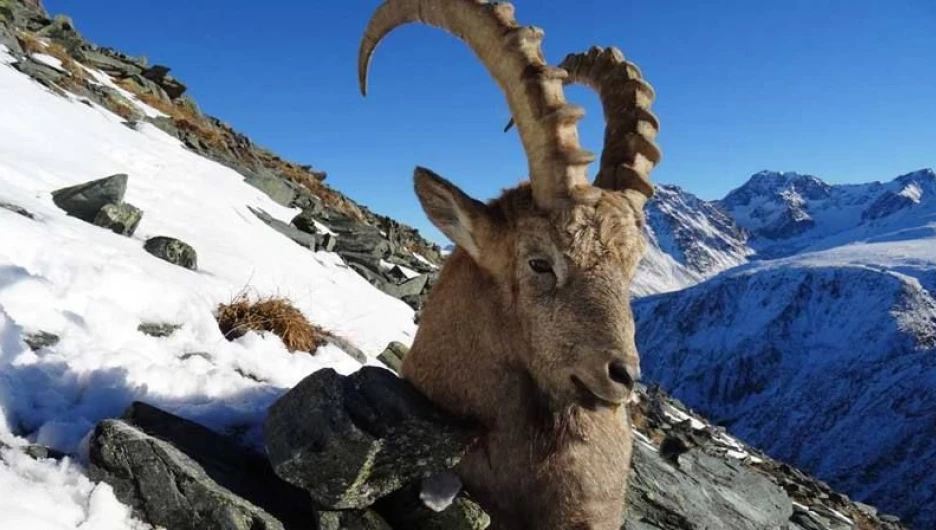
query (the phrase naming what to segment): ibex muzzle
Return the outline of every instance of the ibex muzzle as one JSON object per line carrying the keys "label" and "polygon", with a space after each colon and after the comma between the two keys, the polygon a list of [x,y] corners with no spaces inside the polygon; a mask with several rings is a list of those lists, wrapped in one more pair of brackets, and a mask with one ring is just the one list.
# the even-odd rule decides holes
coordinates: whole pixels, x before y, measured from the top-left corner
{"label": "ibex muzzle", "polygon": [[[486,428],[481,441],[470,450],[457,469],[467,489],[489,512],[497,529],[620,529],[633,439],[623,405],[640,375],[628,289],[645,250],[643,205],[653,192],[648,175],[661,156],[654,142],[659,122],[648,109],[655,95],[638,70],[616,49],[591,48],[587,53],[569,55],[557,68],[546,64],[540,45],[544,31],[516,24],[512,5],[475,0],[388,0],[376,10],[363,37],[359,58],[361,89],[366,92],[368,64],[378,43],[396,27],[417,21],[454,33],[473,50],[503,90],[529,161],[529,180],[485,204],[470,197],[441,176],[421,167],[415,171],[415,190],[430,220],[458,246],[443,268],[424,309],[420,328],[402,368],[403,376],[443,408],[476,421]],[[587,167],[595,158],[578,144],[577,122],[585,113],[564,99],[563,85],[580,82],[599,91],[607,123],[599,171],[593,184],[586,177]]]}

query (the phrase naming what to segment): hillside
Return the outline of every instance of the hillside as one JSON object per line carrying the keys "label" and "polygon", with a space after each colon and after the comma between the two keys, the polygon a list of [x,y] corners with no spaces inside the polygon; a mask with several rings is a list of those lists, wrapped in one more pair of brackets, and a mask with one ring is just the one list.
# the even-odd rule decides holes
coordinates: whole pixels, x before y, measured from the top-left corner
{"label": "hillside", "polygon": [[[271,405],[309,375],[333,369],[340,374],[358,373],[363,366],[384,367],[387,350],[403,352],[415,333],[420,307],[443,253],[411,228],[372,212],[325,184],[325,172],[282,159],[215,118],[203,115],[168,68],[88,43],[66,17],[49,18],[34,1],[0,0],[0,267],[0,526],[15,528],[150,528],[144,510],[128,500],[121,483],[91,480],[93,434],[104,419],[118,418],[139,401],[209,428],[212,434],[256,459],[263,447],[262,424]],[[685,530],[718,526],[743,529],[901,528],[896,519],[859,503],[741,441],[653,387],[639,390],[632,404],[637,442],[628,530]],[[663,188],[651,206],[649,229],[654,244],[641,279],[647,294],[715,279],[674,295],[685,296],[744,269],[731,269],[752,258],[752,236],[718,204],[702,201],[677,188]],[[237,334],[219,328],[219,307],[241,297],[285,297],[319,329],[323,343],[305,351],[290,348],[278,334],[258,330]],[[925,324],[931,301],[913,279],[933,285],[922,252],[911,243],[882,242],[888,256],[898,247],[922,260],[916,269],[909,260],[894,258],[903,275],[883,284],[876,307],[885,307],[889,293],[907,292],[896,312],[899,330],[881,324],[881,344],[898,344],[912,361],[912,344],[924,344],[931,330]],[[646,336],[668,337],[685,319],[660,329],[672,306],[650,296],[637,307]],[[645,363],[668,386],[684,391],[658,370],[669,354],[663,343],[643,346]],[[909,415],[924,412],[928,401],[914,402],[878,389]],[[85,218],[72,208],[113,192],[113,200]],[[907,467],[897,463],[879,472],[898,480]],[[763,407],[750,407],[750,424],[763,424]],[[837,254],[841,262],[858,263],[869,253]],[[749,440],[745,417],[730,418]],[[160,238],[173,238],[173,247],[154,248]],[[852,454],[826,450],[851,463]],[[661,318],[645,321],[650,306]],[[169,482],[158,490],[174,492],[177,484]]]}

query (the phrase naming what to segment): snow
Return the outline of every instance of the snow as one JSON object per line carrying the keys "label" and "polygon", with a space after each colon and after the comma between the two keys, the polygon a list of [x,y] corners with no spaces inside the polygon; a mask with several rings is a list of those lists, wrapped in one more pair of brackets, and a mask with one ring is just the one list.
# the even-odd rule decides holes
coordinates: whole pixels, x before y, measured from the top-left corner
{"label": "snow", "polygon": [[920,203],[921,199],[923,195],[923,191],[920,185],[916,183],[913,183],[908,185],[899,191],[898,194],[909,199],[915,203]]}
{"label": "snow", "polygon": [[[373,359],[393,340],[409,345],[416,330],[411,307],[378,291],[331,253],[313,253],[273,231],[248,210],[248,205],[287,221],[299,212],[277,205],[233,171],[184,149],[178,141],[147,123],[132,130],[105,109],[57,96],[8,66],[13,58],[0,48],[0,181],[0,200],[29,210],[36,220],[0,208],[0,390],[0,440],[12,446],[38,442],[72,455],[61,463],[32,461],[16,449],[3,449],[0,465],[0,513],[17,528],[136,528],[107,486],[94,486],[84,475],[83,447],[90,429],[101,419],[118,416],[134,400],[143,400],[222,432],[242,432],[245,443],[260,443],[259,424],[271,402],[308,374],[327,366],[348,374],[361,365],[332,345],[321,348],[313,355],[289,352],[276,335],[251,333],[230,343],[222,336],[212,315],[217,306],[242,293],[288,296],[311,321],[347,339]],[[130,175],[126,200],[146,212],[133,238],[120,236],[63,214],[51,201],[51,190],[117,173]],[[157,235],[176,237],[192,245],[198,253],[199,271],[190,271],[156,259],[142,249],[144,239]],[[57,334],[60,342],[33,353],[23,342],[25,335],[40,331]],[[136,331],[143,322],[179,324],[183,327],[167,338],[155,338]],[[97,82],[113,84],[97,71]]]}
{"label": "snow", "polygon": [[389,270],[394,268],[398,268],[403,274],[407,279],[411,279],[420,276],[421,274],[415,271],[404,266],[390,263],[385,260],[381,259],[379,262],[380,267],[386,270]]}
{"label": "snow", "polygon": [[[413,252],[412,255],[419,261],[434,269],[438,269],[438,266],[433,263],[419,253]],[[447,251],[443,251],[443,255],[447,255],[448,253]]]}
{"label": "snow", "polygon": [[15,448],[0,449],[0,510],[5,528],[27,528],[35,530],[56,530],[72,528],[82,530],[141,530],[149,527],[131,516],[130,509],[117,500],[111,487],[104,483],[95,485],[83,473],[82,469],[68,458],[59,463],[51,460],[36,461]]}
{"label": "snow", "polygon": [[30,56],[37,61],[47,65],[53,68],[62,72],[66,72],[64,68],[61,60],[57,58],[47,54],[39,53],[34,53]]}

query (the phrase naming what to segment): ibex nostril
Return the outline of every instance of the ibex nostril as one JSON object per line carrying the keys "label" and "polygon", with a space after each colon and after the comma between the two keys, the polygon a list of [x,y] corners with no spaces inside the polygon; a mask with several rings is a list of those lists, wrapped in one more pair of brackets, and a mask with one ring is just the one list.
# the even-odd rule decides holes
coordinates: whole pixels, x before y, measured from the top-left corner
{"label": "ibex nostril", "polygon": [[629,388],[634,386],[634,380],[625,363],[621,361],[612,361],[608,366],[609,377],[613,381]]}

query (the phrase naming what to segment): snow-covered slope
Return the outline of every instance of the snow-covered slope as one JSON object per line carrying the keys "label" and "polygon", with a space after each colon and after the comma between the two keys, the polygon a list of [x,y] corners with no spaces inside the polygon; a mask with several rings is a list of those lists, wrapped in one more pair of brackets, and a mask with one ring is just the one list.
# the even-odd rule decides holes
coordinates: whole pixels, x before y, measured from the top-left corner
{"label": "snow-covered slope", "polygon": [[936,457],[936,223],[921,219],[911,239],[900,237],[901,231],[881,234],[877,241],[847,245],[828,250],[746,265],[680,292],[644,298],[635,303],[639,347],[646,379],[659,382],[681,399],[774,456],[804,468],[856,498],[901,514],[918,528],[936,528],[936,479],[931,466]]}
{"label": "snow-covered slope", "polygon": [[702,200],[677,186],[657,185],[654,197],[648,203],[646,208],[648,249],[647,255],[640,266],[632,291],[637,296],[677,290],[697,283],[722,271],[746,262],[753,251],[747,244],[748,235],[717,204]]}
{"label": "snow-covered slope", "polygon": [[[412,308],[376,290],[332,253],[312,253],[272,230],[247,209],[260,208],[287,223],[296,212],[278,205],[232,170],[198,156],[156,128],[143,123],[135,130],[101,107],[56,95],[9,66],[12,58],[0,48],[0,201],[28,210],[34,219],[0,207],[0,506],[5,528],[127,528],[127,511],[117,504],[106,485],[92,485],[73,463],[36,462],[6,447],[27,443],[18,434],[67,453],[79,453],[83,439],[98,419],[118,415],[133,399],[142,399],[223,431],[246,432],[247,440],[257,437],[257,424],[268,405],[288,388],[316,369],[329,366],[345,374],[361,366],[334,346],[321,347],[315,355],[289,353],[277,336],[250,334],[230,343],[223,337],[212,315],[218,303],[229,301],[241,291],[289,296],[310,320],[346,338],[372,357],[392,340],[409,343],[415,330]],[[126,238],[66,215],[50,199],[51,190],[117,173],[130,175],[126,199],[146,212],[134,238]],[[156,235],[174,236],[191,244],[198,252],[199,272],[193,272],[159,260],[143,251],[142,239]],[[136,331],[141,322],[179,323],[184,327],[167,338],[153,338]],[[26,334],[42,330],[61,336],[58,344],[33,352],[22,343]]]}

